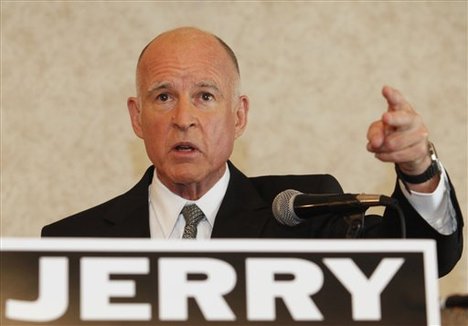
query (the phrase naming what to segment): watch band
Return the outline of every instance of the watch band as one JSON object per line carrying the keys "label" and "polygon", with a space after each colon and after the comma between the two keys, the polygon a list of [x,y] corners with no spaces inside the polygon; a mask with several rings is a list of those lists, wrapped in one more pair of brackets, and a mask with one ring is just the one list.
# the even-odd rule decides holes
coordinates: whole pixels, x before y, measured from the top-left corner
{"label": "watch band", "polygon": [[437,175],[440,175],[441,169],[435,148],[433,144],[430,142],[428,143],[430,158],[431,156],[431,165],[422,173],[418,175],[410,175],[406,174],[401,170],[397,164],[395,164],[395,168],[398,178],[405,182],[413,184],[420,184],[425,182]]}

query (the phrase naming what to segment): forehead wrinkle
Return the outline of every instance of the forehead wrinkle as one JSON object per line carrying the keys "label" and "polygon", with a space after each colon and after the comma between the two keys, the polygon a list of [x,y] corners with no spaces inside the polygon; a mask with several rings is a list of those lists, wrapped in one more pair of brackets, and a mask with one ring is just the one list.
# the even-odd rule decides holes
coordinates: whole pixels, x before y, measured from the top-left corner
{"label": "forehead wrinkle", "polygon": [[[139,94],[139,90],[145,91],[144,84],[150,84],[146,91],[152,92],[165,86],[164,89],[176,89],[180,81],[184,84],[190,83],[202,86],[208,86],[221,93],[226,90],[225,96],[236,98],[239,94],[239,77],[237,73],[226,66],[224,61],[217,56],[213,56],[209,59],[203,58],[198,58],[196,67],[192,62],[188,63],[183,54],[164,59],[161,61],[159,56],[148,57],[140,63],[137,72],[137,94]],[[155,77],[156,81],[150,81]],[[203,69],[199,69],[202,65]]]}
{"label": "forehead wrinkle", "polygon": [[183,65],[171,64],[166,62],[160,63],[154,66],[149,65],[148,67],[141,72],[145,76],[142,76],[142,81],[146,84],[150,84],[149,88],[153,89],[160,86],[165,86],[175,88],[179,85],[203,86],[221,88],[226,81],[226,73],[218,66],[213,66],[211,62],[207,61],[206,64],[199,64],[203,69],[199,67],[195,67],[189,64]]}
{"label": "forehead wrinkle", "polygon": [[[229,47],[217,37],[215,35],[198,30],[194,28],[181,28],[161,34],[151,41],[142,52],[137,64],[137,89],[145,77],[143,74],[148,73],[152,61],[157,59],[160,53],[166,51],[173,51],[168,63],[166,60],[166,66],[176,66],[180,67],[181,62],[186,62],[187,55],[191,58],[191,52],[205,49],[204,53],[209,57],[198,58],[202,63],[206,63],[207,69],[211,66],[216,69],[222,68],[222,77],[226,78],[228,83],[234,88],[234,93],[238,93],[240,78],[237,63],[232,61],[235,56],[232,51],[228,51]],[[182,47],[186,50],[181,52]]]}

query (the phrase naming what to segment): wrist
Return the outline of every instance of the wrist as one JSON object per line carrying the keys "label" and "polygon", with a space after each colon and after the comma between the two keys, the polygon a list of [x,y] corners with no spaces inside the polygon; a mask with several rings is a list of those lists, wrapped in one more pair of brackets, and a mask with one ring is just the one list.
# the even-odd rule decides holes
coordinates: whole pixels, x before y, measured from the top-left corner
{"label": "wrist", "polygon": [[406,173],[399,165],[395,164],[395,168],[398,178],[405,184],[406,188],[414,190],[427,192],[435,186],[437,186],[440,176],[442,170],[441,165],[436,152],[435,148],[433,144],[429,142],[428,145],[428,151],[429,155],[424,158],[425,163],[418,164],[422,167],[418,169],[420,170],[414,169],[410,171],[412,172]]}

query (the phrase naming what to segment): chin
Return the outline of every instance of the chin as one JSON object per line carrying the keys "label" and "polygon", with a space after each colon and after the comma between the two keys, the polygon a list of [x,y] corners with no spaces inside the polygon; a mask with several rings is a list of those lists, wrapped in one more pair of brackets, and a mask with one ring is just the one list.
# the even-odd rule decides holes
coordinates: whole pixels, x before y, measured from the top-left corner
{"label": "chin", "polygon": [[191,163],[175,164],[171,165],[173,166],[168,166],[163,170],[167,172],[165,174],[168,181],[174,184],[184,185],[199,184],[210,184],[213,180],[222,175],[221,169],[215,169],[210,165],[205,164],[198,162],[189,162]]}
{"label": "chin", "polygon": [[171,179],[177,184],[190,184],[197,183],[203,180],[204,175],[202,173],[198,173],[192,169],[186,169],[183,171],[177,171],[173,174]]}

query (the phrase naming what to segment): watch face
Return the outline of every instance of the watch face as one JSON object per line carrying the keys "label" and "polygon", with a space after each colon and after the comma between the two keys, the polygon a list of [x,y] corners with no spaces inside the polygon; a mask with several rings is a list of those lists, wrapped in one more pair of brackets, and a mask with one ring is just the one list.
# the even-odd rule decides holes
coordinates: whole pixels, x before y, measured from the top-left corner
{"label": "watch face", "polygon": [[438,159],[438,157],[436,149],[432,142],[428,142],[428,146],[429,154],[432,160],[434,161]]}
{"label": "watch face", "polygon": [[432,163],[431,165],[433,165],[435,170],[433,176],[436,174],[440,174],[442,170],[442,167],[440,163],[436,149],[433,143],[431,142],[429,142],[429,152],[431,157]]}

